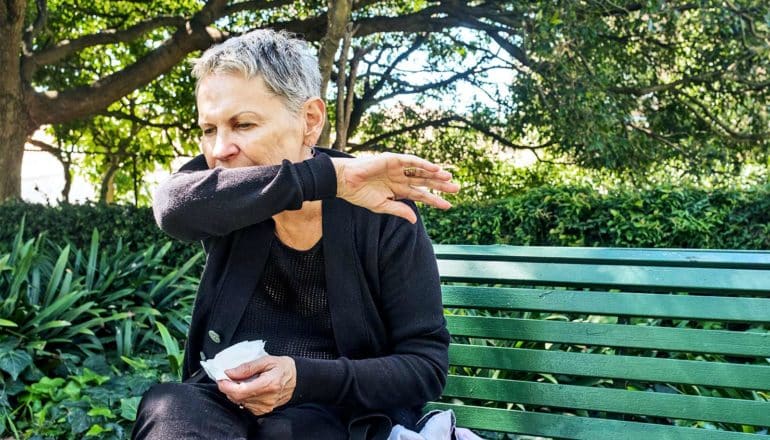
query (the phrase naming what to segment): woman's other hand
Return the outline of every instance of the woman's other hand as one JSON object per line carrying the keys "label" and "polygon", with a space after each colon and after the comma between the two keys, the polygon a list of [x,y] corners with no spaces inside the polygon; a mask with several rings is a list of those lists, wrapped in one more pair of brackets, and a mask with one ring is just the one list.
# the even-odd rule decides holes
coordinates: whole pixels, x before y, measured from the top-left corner
{"label": "woman's other hand", "polygon": [[418,220],[411,208],[398,200],[407,199],[420,202],[441,209],[449,209],[452,205],[441,197],[431,193],[429,189],[447,193],[456,193],[460,187],[451,181],[452,175],[433,163],[412,155],[385,153],[376,156],[357,158],[332,158],[337,176],[337,196],[351,203],[368,209],[374,212],[395,215],[414,223]]}
{"label": "woman's other hand", "polygon": [[221,380],[217,382],[220,391],[226,395],[228,399],[256,415],[263,415],[271,412],[276,408],[287,403],[292,397],[296,384],[296,369],[294,361],[291,357],[284,356],[278,357],[269,355],[225,371],[230,380]]}

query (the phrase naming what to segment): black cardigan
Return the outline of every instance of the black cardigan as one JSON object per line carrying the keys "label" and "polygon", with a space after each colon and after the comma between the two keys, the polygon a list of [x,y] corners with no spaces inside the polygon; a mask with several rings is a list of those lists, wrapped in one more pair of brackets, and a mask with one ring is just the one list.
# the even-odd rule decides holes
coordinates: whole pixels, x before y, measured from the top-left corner
{"label": "black cardigan", "polygon": [[200,369],[201,353],[209,358],[228,346],[249,298],[262,272],[274,234],[273,215],[282,211],[300,209],[304,200],[322,200],[323,244],[328,297],[335,338],[341,357],[335,360],[296,358],[297,384],[291,403],[313,402],[357,408],[361,413],[382,410],[392,414],[395,408],[418,408],[440,395],[446,382],[449,336],[443,314],[437,267],[431,244],[420,219],[415,225],[395,216],[376,214],[336,197],[336,175],[329,156],[343,156],[334,150],[317,149],[316,157],[296,164],[285,161],[280,166],[209,169],[202,154],[191,160],[156,190],[153,207],[157,224],[170,235],[184,241],[202,240],[207,257],[194,307],[184,360],[183,379],[188,380]]}

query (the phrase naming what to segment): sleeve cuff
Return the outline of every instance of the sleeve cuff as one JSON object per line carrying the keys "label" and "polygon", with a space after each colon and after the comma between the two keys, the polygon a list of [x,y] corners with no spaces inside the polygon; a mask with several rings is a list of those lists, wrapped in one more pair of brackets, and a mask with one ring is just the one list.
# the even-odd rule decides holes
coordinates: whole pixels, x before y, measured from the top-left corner
{"label": "sleeve cuff", "polygon": [[339,390],[342,384],[342,380],[344,374],[338,361],[332,360],[328,360],[312,359],[292,356],[295,362],[296,372],[296,384],[294,392],[289,404],[312,403],[317,403],[338,404]]}
{"label": "sleeve cuff", "polygon": [[322,153],[318,153],[315,157],[296,164],[296,168],[302,188],[303,200],[306,201],[328,199],[336,197],[337,187],[336,171],[330,157]]}

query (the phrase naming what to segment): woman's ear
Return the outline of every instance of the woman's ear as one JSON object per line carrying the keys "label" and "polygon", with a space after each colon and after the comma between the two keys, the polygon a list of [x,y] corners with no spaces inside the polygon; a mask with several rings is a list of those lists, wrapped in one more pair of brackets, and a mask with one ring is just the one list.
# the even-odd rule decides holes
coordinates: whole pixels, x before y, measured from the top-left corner
{"label": "woman's ear", "polygon": [[308,99],[303,105],[302,112],[305,128],[303,136],[303,144],[307,146],[312,146],[316,144],[322,132],[326,119],[326,109],[324,101],[317,97]]}

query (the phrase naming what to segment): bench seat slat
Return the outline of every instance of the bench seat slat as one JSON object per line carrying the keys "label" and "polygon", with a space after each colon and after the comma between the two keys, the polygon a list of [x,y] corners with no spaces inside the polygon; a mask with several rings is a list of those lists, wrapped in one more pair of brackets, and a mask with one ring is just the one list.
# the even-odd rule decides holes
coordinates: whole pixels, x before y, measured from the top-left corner
{"label": "bench seat slat", "polygon": [[544,311],[644,317],[663,317],[675,319],[686,319],[770,323],[770,298],[753,298],[651,294],[620,292],[592,292],[568,290],[511,288],[444,285],[442,289],[444,305],[448,307],[466,307],[511,310]]}
{"label": "bench seat slat", "polygon": [[434,251],[438,259],[484,260],[575,263],[594,264],[613,264],[655,266],[714,267],[752,269],[770,269],[770,252],[766,251],[745,250],[741,251],[728,250],[631,248],[565,247],[487,245],[434,245]]}
{"label": "bench seat slat", "polygon": [[443,395],[454,397],[515,403],[590,410],[703,421],[744,424],[758,426],[770,426],[770,402],[726,398],[708,397],[593,387],[462,376],[450,375]]}
{"label": "bench seat slat", "polygon": [[760,333],[654,327],[638,325],[624,325],[518,319],[446,315],[450,333],[456,336],[578,344],[601,346],[642,348],[688,352],[728,354],[729,355],[770,357],[770,332]]}
{"label": "bench seat slat", "polygon": [[621,432],[623,440],[749,440],[757,436],[736,432],[720,431],[645,423],[541,413],[517,411],[442,403],[430,403],[427,409],[453,410],[457,417],[458,425],[475,429],[490,430],[523,434],[573,439],[617,440]]}
{"label": "bench seat slat", "polygon": [[462,344],[451,344],[449,351],[450,365],[518,371],[574,375],[591,377],[620,379],[666,383],[674,383],[760,390],[770,390],[770,366],[733,364],[726,363],[598,354],[565,352],[553,350],[540,350],[477,346]]}
{"label": "bench seat slat", "polygon": [[680,291],[718,294],[733,293],[749,293],[770,297],[770,271],[762,270],[736,269],[606,265],[484,261],[438,260],[439,272],[443,281],[487,283],[522,283],[531,285],[580,286],[625,289],[639,289],[659,291]]}

